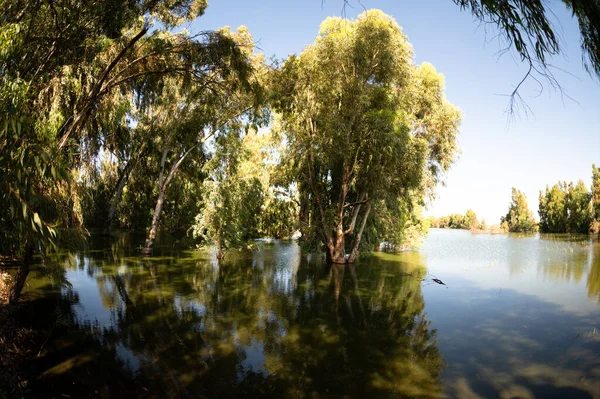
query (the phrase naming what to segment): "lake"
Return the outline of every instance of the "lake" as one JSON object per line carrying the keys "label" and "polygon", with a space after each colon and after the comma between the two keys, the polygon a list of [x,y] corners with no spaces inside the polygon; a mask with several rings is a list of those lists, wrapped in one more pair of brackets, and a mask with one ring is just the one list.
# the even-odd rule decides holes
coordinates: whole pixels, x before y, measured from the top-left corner
{"label": "lake", "polygon": [[35,389],[54,395],[79,393],[91,396],[191,397],[224,398],[244,397],[311,398],[417,397],[506,398],[600,398],[600,243],[587,237],[496,235],[474,235],[467,231],[432,229],[421,251],[395,254],[376,253],[354,265],[325,265],[320,257],[304,254],[294,241],[258,241],[253,251],[234,251],[220,263],[208,252],[175,250],[168,244],[158,245],[152,257],[138,257],[139,237],[120,233],[108,242],[95,237],[85,252],[59,256],[60,269],[51,280],[40,269],[32,273],[24,296],[36,302],[36,311],[51,317],[55,326],[40,354],[40,377]]}

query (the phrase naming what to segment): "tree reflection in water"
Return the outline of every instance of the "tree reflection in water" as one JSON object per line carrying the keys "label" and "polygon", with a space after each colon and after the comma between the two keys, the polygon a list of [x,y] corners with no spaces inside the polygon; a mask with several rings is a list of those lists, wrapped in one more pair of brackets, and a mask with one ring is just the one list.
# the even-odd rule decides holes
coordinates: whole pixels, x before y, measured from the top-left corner
{"label": "tree reflection in water", "polygon": [[591,298],[596,298],[600,304],[600,245],[595,245],[593,248],[593,259],[591,263],[591,268],[588,274],[587,280],[588,296]]}
{"label": "tree reflection in water", "polygon": [[437,397],[441,395],[440,377],[445,364],[435,345],[435,333],[423,313],[424,305],[419,277],[426,273],[422,267],[383,257],[373,257],[358,264],[326,266],[318,261],[307,262],[295,243],[276,242],[252,253],[241,253],[226,259],[219,266],[206,254],[195,252],[166,253],[144,259],[129,255],[128,242],[117,241],[107,250],[98,252],[90,251],[79,264],[97,286],[104,307],[110,309],[111,323],[95,323],[91,312],[77,310],[79,323],[91,330],[103,347],[114,352],[142,385],[150,391],[169,396],[233,397],[258,395],[277,397]]}

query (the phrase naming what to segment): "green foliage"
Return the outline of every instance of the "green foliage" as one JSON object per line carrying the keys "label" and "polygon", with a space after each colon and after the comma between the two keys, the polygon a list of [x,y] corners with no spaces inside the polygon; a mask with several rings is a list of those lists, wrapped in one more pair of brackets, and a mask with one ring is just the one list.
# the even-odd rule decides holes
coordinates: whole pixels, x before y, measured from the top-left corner
{"label": "green foliage", "polygon": [[403,229],[409,217],[403,214],[421,206],[454,159],[460,112],[445,100],[443,77],[428,63],[416,67],[412,61],[412,49],[397,22],[377,9],[360,14],[356,22],[334,17],[325,20],[315,41],[298,56],[291,56],[273,76],[273,105],[281,115],[279,127],[289,143],[283,154],[282,173],[298,191],[303,239],[312,249],[325,245],[330,258],[337,262],[343,261],[346,235],[352,239],[352,252],[357,249],[363,232],[391,231],[391,225]]}
{"label": "green foliage", "polygon": [[598,218],[596,213],[598,204],[597,200],[594,196],[598,189],[598,172],[596,167],[592,164],[592,191],[590,194],[583,181],[579,180],[575,186],[573,183],[559,182],[550,188],[546,187],[544,192],[540,191],[539,198],[540,231],[547,233],[586,233],[589,231],[594,231],[596,226],[595,222]]}
{"label": "green foliage", "polygon": [[592,174],[591,201],[591,222],[590,231],[600,235],[600,166],[598,167],[592,164]]}
{"label": "green foliage", "polygon": [[[3,14],[0,24],[0,165],[1,208],[9,211],[1,217],[0,253],[26,254],[24,264],[29,262],[34,248],[45,252],[55,244],[59,232],[68,235],[70,243],[81,241],[85,234],[82,213],[84,209],[92,225],[98,223],[105,213],[105,205],[111,197],[111,175],[91,186],[79,183],[96,178],[94,171],[85,169],[96,162],[101,148],[113,154],[119,161],[129,161],[140,144],[139,137],[131,133],[137,119],[134,114],[147,108],[163,90],[165,76],[176,77],[187,86],[204,84],[214,78],[212,71],[221,71],[224,76],[237,76],[239,86],[248,86],[246,77],[251,71],[246,53],[228,31],[207,32],[193,39],[185,31],[176,34],[168,31],[176,25],[192,20],[203,13],[207,5],[205,0],[139,0],[129,1],[103,0],[81,1],[1,0]],[[28,272],[28,264],[19,270],[17,288],[23,284]],[[123,171],[120,164],[115,170]],[[81,193],[93,186],[92,191]]]}
{"label": "green foliage", "polygon": [[538,227],[537,223],[534,218],[532,212],[529,210],[526,197],[522,192],[513,187],[512,190],[511,201],[507,215],[501,218],[501,224],[503,228],[508,227],[508,231],[513,232],[533,232],[537,231]]}
{"label": "green foliage", "polygon": [[400,207],[396,212],[390,212],[386,209],[379,209],[375,208],[375,214],[381,216],[374,220],[368,226],[363,239],[360,245],[361,250],[367,253],[376,248],[383,242],[383,249],[390,251],[405,251],[418,249],[422,245],[430,227],[429,221],[423,217],[421,207],[416,204],[409,204],[401,202]]}
{"label": "green foliage", "polygon": [[465,228],[470,229],[476,228],[479,225],[476,214],[473,210],[469,209],[467,211],[463,220],[463,224]]}
{"label": "green foliage", "polygon": [[470,209],[463,215],[457,213],[437,218],[431,218],[431,227],[439,228],[462,229],[472,229],[481,228],[482,224],[478,221],[476,213]]}
{"label": "green foliage", "polygon": [[271,182],[269,171],[267,150],[269,145],[269,137],[249,131],[246,135],[231,134],[220,137],[215,144],[215,153],[205,167],[208,178],[203,182],[202,197],[202,206],[192,230],[192,235],[205,244],[216,245],[220,253],[225,250],[249,244],[254,239],[263,236],[282,238],[291,236],[296,227],[297,208],[291,200],[277,196],[270,190]]}
{"label": "green foliage", "polygon": [[31,127],[31,121],[23,117],[9,114],[0,126],[0,209],[4,210],[0,218],[0,253],[20,254],[25,244],[44,248],[55,247],[58,227],[72,227],[79,224],[77,217],[71,210],[73,202],[77,200],[74,191],[71,196],[65,196],[66,192],[71,192],[71,188],[68,184],[70,177],[65,169],[54,161],[44,145],[30,142],[34,133]]}
{"label": "green foliage", "polygon": [[586,233],[590,230],[591,216],[591,211],[590,194],[583,181],[580,180],[574,187],[570,182],[567,199],[568,221],[568,232]]}
{"label": "green foliage", "polygon": [[260,232],[262,236],[280,239],[285,238],[290,238],[297,231],[298,225],[297,219],[298,217],[298,208],[295,202],[286,198],[282,198],[275,196],[268,196],[261,210],[260,219]]}
{"label": "green foliage", "polygon": [[82,205],[83,219],[87,228],[100,228],[104,227],[109,207],[113,189],[117,179],[116,165],[105,160],[101,163],[100,168],[91,167],[82,174],[82,179],[78,185],[80,189],[84,194],[82,200]]}

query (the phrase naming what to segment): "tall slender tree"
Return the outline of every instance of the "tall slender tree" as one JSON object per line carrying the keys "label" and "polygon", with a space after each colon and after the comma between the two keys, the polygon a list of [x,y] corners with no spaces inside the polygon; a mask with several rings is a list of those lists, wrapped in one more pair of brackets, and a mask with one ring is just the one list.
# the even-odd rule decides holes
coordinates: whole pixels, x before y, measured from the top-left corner
{"label": "tall slender tree", "polygon": [[538,226],[528,206],[526,196],[519,190],[513,187],[512,190],[511,201],[507,215],[501,218],[501,224],[507,223],[510,232],[532,232],[537,231]]}
{"label": "tall slender tree", "polygon": [[160,150],[157,186],[157,200],[143,252],[150,253],[159,228],[161,215],[169,186],[184,163],[191,157],[204,157],[204,145],[213,138],[230,134],[236,134],[247,125],[265,122],[265,111],[262,107],[262,88],[264,76],[262,55],[254,54],[254,44],[251,36],[245,27],[240,27],[235,33],[225,29],[218,32],[221,36],[229,38],[230,42],[223,46],[222,42],[207,47],[202,72],[202,76],[196,76],[194,81],[189,82],[184,79],[172,79],[165,81],[162,94],[149,109],[143,123],[150,125],[151,129],[161,134],[156,135],[157,146]]}
{"label": "tall slender tree", "polygon": [[591,199],[591,216],[592,220],[590,228],[590,231],[594,233],[600,233],[600,166],[598,167],[593,164],[592,167],[592,176]]}

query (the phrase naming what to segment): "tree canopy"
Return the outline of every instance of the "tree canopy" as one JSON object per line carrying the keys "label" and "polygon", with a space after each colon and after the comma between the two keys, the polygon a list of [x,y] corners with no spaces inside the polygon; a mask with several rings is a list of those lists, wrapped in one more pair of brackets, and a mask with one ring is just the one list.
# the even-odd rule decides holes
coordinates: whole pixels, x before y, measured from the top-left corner
{"label": "tree canopy", "polygon": [[[453,161],[456,150],[456,136],[460,119],[460,112],[445,99],[443,77],[429,64],[415,65],[412,60],[412,48],[398,25],[392,18],[377,10],[362,13],[355,22],[336,17],[323,21],[316,41],[299,55],[290,57],[276,75],[275,109],[280,115],[280,127],[289,144],[283,156],[288,183],[297,187],[304,219],[303,236],[314,247],[319,243],[325,246],[328,258],[337,263],[346,262],[346,236],[351,238],[348,261],[352,262],[358,254],[362,235],[369,230],[377,239],[385,239],[377,231],[398,221],[401,214],[421,205]],[[395,224],[401,231],[405,226]]]}
{"label": "tree canopy", "polygon": [[513,187],[512,190],[511,201],[507,215],[501,218],[501,223],[503,224],[507,223],[509,232],[532,232],[537,231],[538,227],[537,223],[534,218],[532,213],[529,209],[526,197],[521,191]]}
{"label": "tree canopy", "polygon": [[600,220],[598,212],[598,195],[600,174],[595,165],[592,165],[592,182],[591,193],[587,188],[581,179],[576,184],[564,182],[559,182],[550,188],[547,186],[544,192],[540,191],[539,198],[540,232],[549,233],[579,233],[598,232],[598,220]]}

